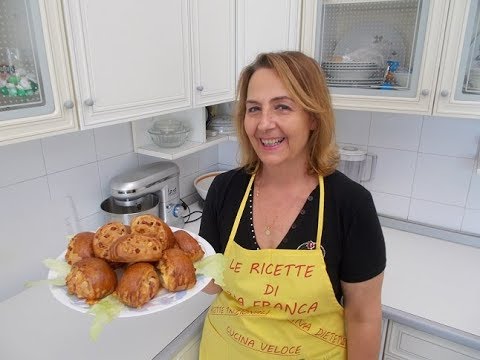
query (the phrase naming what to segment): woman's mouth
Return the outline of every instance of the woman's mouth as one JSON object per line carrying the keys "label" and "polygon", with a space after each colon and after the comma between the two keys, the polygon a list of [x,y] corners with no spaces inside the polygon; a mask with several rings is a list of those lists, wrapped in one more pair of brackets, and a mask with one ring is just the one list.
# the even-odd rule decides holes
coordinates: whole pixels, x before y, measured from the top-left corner
{"label": "woman's mouth", "polygon": [[260,140],[263,146],[268,147],[273,147],[278,145],[284,141],[285,139],[285,137],[281,137],[281,138],[261,139]]}

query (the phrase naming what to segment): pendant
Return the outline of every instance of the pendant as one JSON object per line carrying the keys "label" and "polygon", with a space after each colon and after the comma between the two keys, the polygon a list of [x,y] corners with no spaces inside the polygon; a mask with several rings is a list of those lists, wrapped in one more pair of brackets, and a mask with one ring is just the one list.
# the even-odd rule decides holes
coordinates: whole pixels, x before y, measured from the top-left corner
{"label": "pendant", "polygon": [[265,235],[270,236],[271,232],[269,227],[266,227],[264,233],[265,231]]}

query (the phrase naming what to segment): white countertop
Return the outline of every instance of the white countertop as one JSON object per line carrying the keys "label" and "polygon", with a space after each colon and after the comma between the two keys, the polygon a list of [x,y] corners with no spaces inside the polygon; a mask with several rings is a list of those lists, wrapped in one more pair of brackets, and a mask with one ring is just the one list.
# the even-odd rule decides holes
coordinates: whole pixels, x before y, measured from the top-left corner
{"label": "white countertop", "polygon": [[[201,293],[167,311],[162,311],[148,316],[116,319],[105,327],[97,342],[90,340],[89,334],[92,318],[62,305],[52,297],[47,286],[36,286],[0,303],[0,358],[9,360],[34,358],[47,359],[152,359],[184,330],[210,305],[214,297]],[[387,265],[382,296],[384,306],[402,311],[476,336],[480,336],[480,289],[478,277],[480,273],[480,249],[383,227],[387,248]],[[189,231],[198,231],[199,221],[185,226]]]}

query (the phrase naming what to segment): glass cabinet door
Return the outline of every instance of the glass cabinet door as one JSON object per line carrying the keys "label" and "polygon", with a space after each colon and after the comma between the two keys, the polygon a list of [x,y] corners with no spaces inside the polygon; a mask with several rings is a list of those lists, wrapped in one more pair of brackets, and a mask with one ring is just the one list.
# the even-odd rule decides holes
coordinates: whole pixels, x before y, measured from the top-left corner
{"label": "glass cabinet door", "polygon": [[380,92],[382,96],[408,98],[417,96],[428,15],[429,0],[399,0],[367,1],[325,0],[317,8],[317,20],[315,56],[323,68],[331,94],[376,95]]}
{"label": "glass cabinet door", "polygon": [[0,0],[0,121],[41,115],[51,113],[54,108],[52,92],[43,36],[41,17],[38,1],[30,0]]}
{"label": "glass cabinet door", "polygon": [[470,8],[468,12],[468,17],[466,23],[466,29],[464,39],[463,49],[461,58],[459,75],[457,79],[457,83],[455,89],[455,99],[460,100],[467,100],[480,101],[480,0],[476,0],[471,2]]}

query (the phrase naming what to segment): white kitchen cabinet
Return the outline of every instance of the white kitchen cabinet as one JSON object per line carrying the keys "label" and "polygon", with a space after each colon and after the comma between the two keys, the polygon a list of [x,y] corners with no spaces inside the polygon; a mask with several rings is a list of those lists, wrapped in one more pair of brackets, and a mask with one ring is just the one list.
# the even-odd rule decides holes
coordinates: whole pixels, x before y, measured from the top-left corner
{"label": "white kitchen cabinet", "polygon": [[465,360],[480,359],[480,352],[441,338],[389,320],[387,339],[384,348],[384,359],[399,360]]}
{"label": "white kitchen cabinet", "polygon": [[235,66],[236,62],[235,23],[235,0],[192,0],[192,30],[193,48],[194,106],[204,106],[231,101],[235,99]]}
{"label": "white kitchen cabinet", "polygon": [[188,1],[146,0],[140,3],[125,1],[104,0],[100,1],[86,0],[88,1],[66,0],[64,5],[77,93],[77,100],[82,129],[143,118],[158,113],[191,107],[191,79]]}
{"label": "white kitchen cabinet", "polygon": [[245,66],[252,62],[258,53],[270,51],[291,50],[299,50],[301,15],[301,0],[239,0],[237,3],[237,76]]}
{"label": "white kitchen cabinet", "polygon": [[474,117],[480,117],[480,95],[471,93],[460,96],[466,70],[471,68],[471,56],[473,49],[469,46],[471,41],[478,46],[478,0],[453,1],[449,0],[364,0],[360,1],[344,0],[305,0],[303,6],[301,50],[317,58],[325,72],[335,108],[342,109]]}
{"label": "white kitchen cabinet", "polygon": [[199,352],[201,337],[201,332],[200,332],[194,336],[192,340],[190,340],[186,346],[171,360],[198,360],[199,358]]}
{"label": "white kitchen cabinet", "polygon": [[78,129],[78,120],[74,109],[73,88],[65,36],[61,5],[59,1],[38,0],[34,1],[2,0],[0,4],[0,145],[68,132]]}
{"label": "white kitchen cabinet", "polygon": [[223,1],[219,0],[160,0],[147,0],[139,3],[108,0],[98,1],[66,0],[65,12],[70,45],[82,128],[88,128],[140,119],[218,102],[233,100],[235,68],[234,0]]}
{"label": "white kitchen cabinet", "polygon": [[475,0],[469,1],[452,1],[447,25],[446,34],[439,74],[439,81],[435,95],[434,114],[446,116],[458,116],[476,118],[480,118],[480,0]]}

